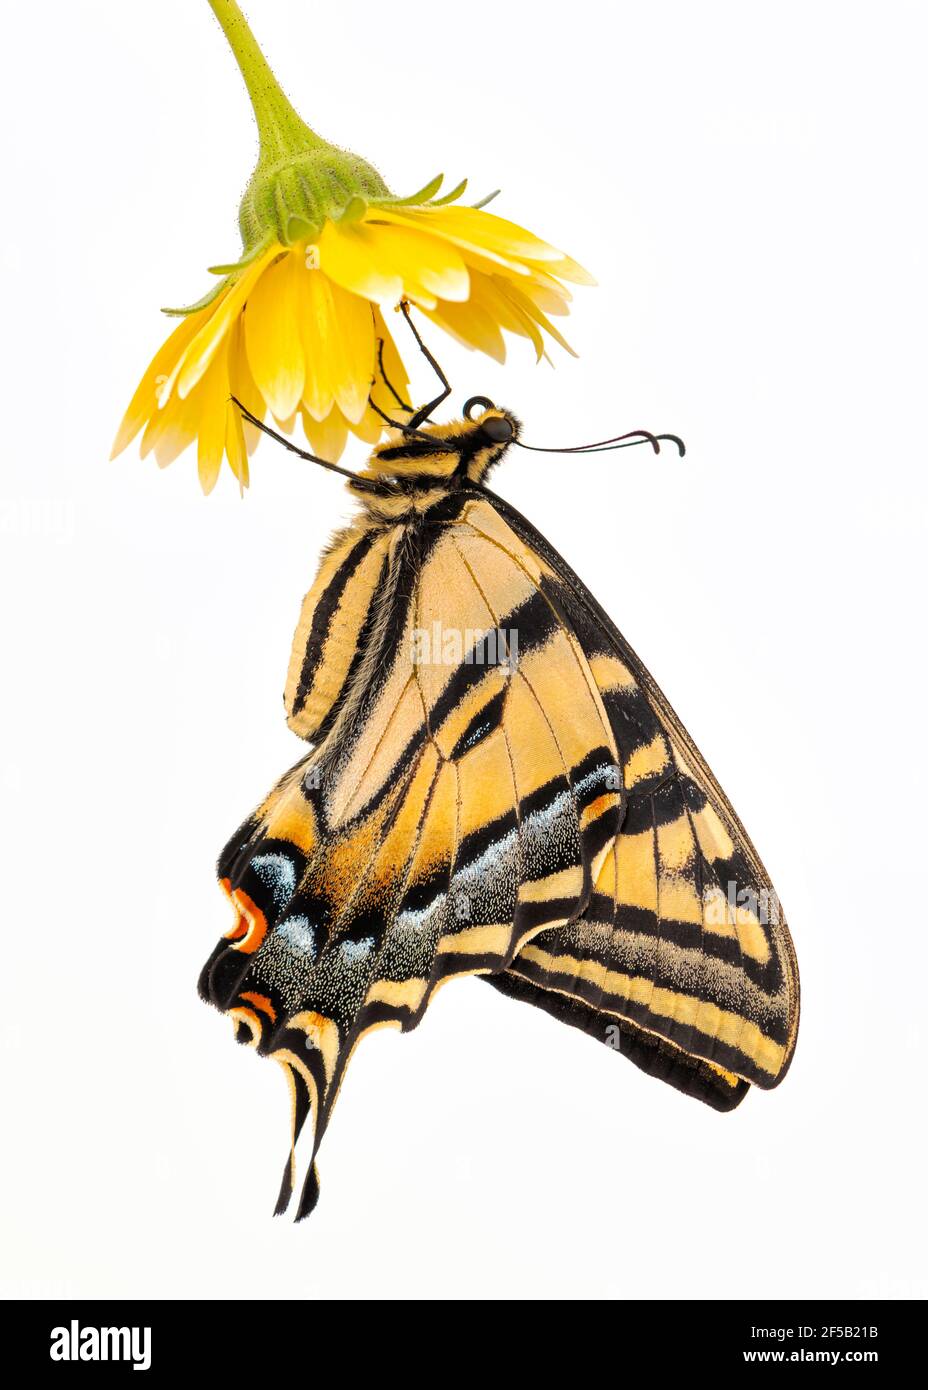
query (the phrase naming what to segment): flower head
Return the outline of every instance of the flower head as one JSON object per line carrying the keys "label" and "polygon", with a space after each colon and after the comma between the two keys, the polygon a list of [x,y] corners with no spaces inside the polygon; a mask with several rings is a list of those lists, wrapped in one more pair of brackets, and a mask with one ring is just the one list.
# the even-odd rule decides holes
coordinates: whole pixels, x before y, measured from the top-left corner
{"label": "flower head", "polygon": [[440,198],[441,175],[409,198],[395,198],[369,163],[320,139],[297,115],[271,72],[234,0],[209,0],[238,59],[255,111],[261,145],[258,161],[239,210],[244,254],[236,264],[213,267],[219,282],[196,305],[166,312],[181,320],[151,362],[127,410],[113,448],[114,457],[142,431],[141,451],[165,466],[196,439],[200,482],[207,493],[215,485],[224,456],[242,486],[248,482],[248,457],[260,433],[242,419],[230,398],[235,396],[260,420],[269,412],[281,428],[292,429],[298,415],[313,452],[335,462],[350,432],[374,444],[385,426],[380,412],[396,414],[406,403],[409,380],[388,324],[387,312],[401,304],[411,304],[466,346],[505,360],[504,330],[529,338],[539,359],[545,354],[545,334],[571,350],[549,317],[567,314],[570,294],[563,281],[592,282],[578,264],[519,226],[476,207],[459,205],[464,183]]}

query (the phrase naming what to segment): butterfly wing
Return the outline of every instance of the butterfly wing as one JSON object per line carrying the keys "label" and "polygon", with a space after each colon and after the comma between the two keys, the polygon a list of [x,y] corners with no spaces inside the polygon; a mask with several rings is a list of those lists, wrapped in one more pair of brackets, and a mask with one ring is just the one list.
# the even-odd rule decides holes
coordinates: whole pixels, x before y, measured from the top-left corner
{"label": "butterfly wing", "polygon": [[[235,908],[235,923],[203,969],[201,991],[235,1020],[237,1035],[282,1064],[291,1090],[294,1140],[310,1115],[315,1156],[353,1046],[373,1026],[415,1027],[436,988],[451,976],[503,971],[534,936],[578,918],[610,858],[621,810],[612,726],[589,662],[564,616],[545,594],[541,565],[486,502],[464,496],[453,500],[438,521],[340,537],[325,560],[298,627],[286,696],[290,723],[320,743],[281,782],[230,842],[220,860],[220,878]],[[318,1190],[314,1164],[300,1198],[298,1220],[314,1207]],[[295,1151],[292,1147],[277,1210],[287,1206],[295,1180]]]}
{"label": "butterfly wing", "polygon": [[661,690],[594,598],[538,532],[508,504],[494,498],[503,518],[543,569],[542,588],[584,650],[609,718],[619,755],[622,798],[622,830],[600,867],[591,897],[580,918],[559,929],[543,931],[522,949],[512,965],[489,981],[507,993],[540,1006],[626,1053],[641,1067],[722,1110],[738,1104],[750,1083],[766,1089],[780,1082],[790,1062],[798,1029],[799,987],[795,953],[776,893],[753,845],[725,795]]}

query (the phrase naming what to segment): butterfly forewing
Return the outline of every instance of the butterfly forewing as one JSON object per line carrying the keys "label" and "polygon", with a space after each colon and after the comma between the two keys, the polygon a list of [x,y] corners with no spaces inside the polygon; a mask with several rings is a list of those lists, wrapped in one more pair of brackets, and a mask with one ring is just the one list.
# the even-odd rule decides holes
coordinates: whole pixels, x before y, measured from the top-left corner
{"label": "butterfly forewing", "polygon": [[[625,1041],[639,1065],[669,1067],[668,1081],[694,1092],[725,1109],[744,1095],[743,1079],[765,1088],[778,1083],[792,1056],[798,1023],[798,976],[791,940],[769,877],[731,805],[656,683],[580,581],[530,524],[503,503],[497,503],[523,545],[534,550],[545,569],[544,588],[581,644],[601,695],[618,746],[623,788],[623,824],[581,917],[558,931],[544,931],[526,946],[505,974],[489,982],[542,1006],[625,1051]],[[627,1040],[613,1026],[615,1018],[632,1025]]]}

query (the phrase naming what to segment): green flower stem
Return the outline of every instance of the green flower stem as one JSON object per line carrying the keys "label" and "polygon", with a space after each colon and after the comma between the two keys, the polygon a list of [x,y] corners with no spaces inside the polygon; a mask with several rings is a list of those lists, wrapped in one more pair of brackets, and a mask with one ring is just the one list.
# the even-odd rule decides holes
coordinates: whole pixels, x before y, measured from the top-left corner
{"label": "green flower stem", "polygon": [[443,180],[440,174],[410,197],[396,198],[372,165],[352,152],[337,147],[317,135],[296,112],[270,68],[236,0],[208,0],[241,70],[254,111],[259,135],[259,157],[240,204],[239,221],[243,251],[237,262],[214,266],[211,272],[223,278],[204,296],[191,306],[164,309],[168,315],[181,316],[206,308],[225,292],[230,282],[262,253],[278,244],[285,247],[317,239],[327,219],[348,222],[362,220],[370,207],[397,205],[438,206],[457,199],[464,190],[464,182],[441,200],[434,197]]}
{"label": "green flower stem", "polygon": [[298,115],[280,85],[263,55],[236,0],[208,0],[229,43],[242,74],[254,109],[260,139],[260,163],[265,165],[279,162],[287,157],[325,144]]}
{"label": "green flower stem", "polygon": [[317,236],[327,218],[361,217],[372,200],[390,198],[390,191],[375,169],[359,156],[330,144],[312,131],[295,111],[272,72],[235,0],[208,0],[236,57],[254,109],[260,140],[259,158],[242,200],[239,217],[245,259],[274,239],[285,245]]}

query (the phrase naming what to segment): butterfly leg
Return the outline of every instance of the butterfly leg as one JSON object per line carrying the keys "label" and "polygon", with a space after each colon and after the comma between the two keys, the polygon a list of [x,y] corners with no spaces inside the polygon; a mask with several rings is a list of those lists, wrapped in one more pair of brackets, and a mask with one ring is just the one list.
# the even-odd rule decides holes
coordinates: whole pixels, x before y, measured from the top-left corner
{"label": "butterfly leg", "polygon": [[393,385],[387,374],[384,362],[384,338],[377,338],[378,348],[378,368],[381,379],[393,397],[400,409],[413,415],[413,407],[405,401]]}
{"label": "butterfly leg", "polygon": [[432,413],[450,394],[452,388],[439,364],[424,342],[411,317],[408,302],[404,299],[400,304],[400,309],[421,352],[435,372],[442,385],[442,391],[431,401],[417,411],[409,422],[409,428],[414,429],[428,420]]}
{"label": "butterfly leg", "polygon": [[250,411],[238,398],[232,395],[230,399],[245,419],[263,433],[302,459],[316,463],[327,470],[348,478],[359,489],[373,492],[381,490],[376,483],[358,476],[350,470],[332,462],[321,458],[312,453],[297,446]]}

